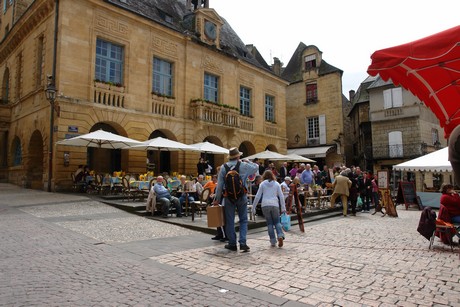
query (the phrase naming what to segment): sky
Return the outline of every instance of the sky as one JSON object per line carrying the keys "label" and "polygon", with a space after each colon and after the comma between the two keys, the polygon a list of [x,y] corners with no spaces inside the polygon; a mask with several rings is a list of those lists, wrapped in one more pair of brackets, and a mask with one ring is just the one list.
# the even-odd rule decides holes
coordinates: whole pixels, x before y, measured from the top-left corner
{"label": "sky", "polygon": [[460,0],[353,0],[286,0],[282,1],[268,0],[209,0],[212,8],[229,23],[245,44],[254,44],[269,65],[273,63],[272,57],[278,57],[286,66],[300,42],[318,47],[325,61],[343,71],[342,84],[343,94],[348,97],[350,90],[357,90],[359,86],[367,77],[367,68],[371,63],[370,56],[374,51],[410,42],[456,26],[460,24]]}

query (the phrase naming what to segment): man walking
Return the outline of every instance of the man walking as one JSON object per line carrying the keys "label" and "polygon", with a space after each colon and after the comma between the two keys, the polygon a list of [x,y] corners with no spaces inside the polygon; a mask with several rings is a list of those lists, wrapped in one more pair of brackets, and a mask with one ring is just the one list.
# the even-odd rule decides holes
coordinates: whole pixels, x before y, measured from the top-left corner
{"label": "man walking", "polygon": [[334,191],[331,197],[331,208],[335,208],[335,202],[336,198],[340,196],[342,201],[343,209],[343,216],[346,217],[347,215],[349,190],[352,184],[352,183],[348,178],[348,173],[352,171],[350,169],[346,169],[339,174],[341,175],[336,176],[336,177],[332,185]]}
{"label": "man walking", "polygon": [[[232,251],[237,251],[236,236],[234,221],[235,219],[235,210],[237,210],[239,218],[240,230],[239,238],[240,250],[246,252],[250,249],[246,242],[247,226],[248,222],[247,199],[247,178],[252,175],[254,175],[259,169],[258,164],[250,162],[249,160],[241,160],[239,159],[242,153],[235,147],[229,149],[228,162],[223,164],[218,175],[218,183],[216,189],[216,195],[212,205],[218,205],[222,201],[222,195],[225,199],[224,205],[225,215],[225,231],[229,242],[224,247]],[[228,187],[226,183],[228,183],[228,179],[227,174],[231,171],[236,171],[240,181],[243,189],[242,193],[237,195],[233,195],[233,187]]]}

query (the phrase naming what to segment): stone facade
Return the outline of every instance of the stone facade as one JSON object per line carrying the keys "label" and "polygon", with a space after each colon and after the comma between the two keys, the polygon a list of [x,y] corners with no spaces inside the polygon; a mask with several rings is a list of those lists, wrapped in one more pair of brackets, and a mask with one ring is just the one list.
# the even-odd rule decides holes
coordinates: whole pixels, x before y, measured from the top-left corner
{"label": "stone facade", "polygon": [[[369,109],[370,119],[372,123],[372,143],[374,167],[374,171],[382,169],[390,169],[395,165],[447,146],[447,142],[442,136],[442,131],[438,120],[428,107],[410,92],[401,88],[397,88],[390,82],[385,82],[378,77],[373,82],[367,89],[369,96]],[[389,107],[385,108],[384,91],[396,89],[400,92],[402,102],[400,106]],[[410,180],[412,177],[416,184],[417,191],[421,191],[423,188],[422,178],[421,174],[406,174],[404,180]],[[432,186],[432,182],[425,182],[428,186]]]}
{"label": "stone facade", "polygon": [[[318,165],[338,166],[345,162],[344,116],[348,113],[344,112],[344,98],[342,94],[342,71],[326,63],[322,58],[322,52],[315,46],[306,46],[301,42],[281,75],[291,82],[287,89],[286,98],[287,122],[288,148],[294,152],[300,154],[314,148],[329,148],[327,152],[314,156],[306,154],[307,157],[316,160]],[[319,118],[319,132],[314,139],[308,137],[308,122],[310,118]],[[307,59],[311,62],[307,68]]]}
{"label": "stone facade", "polygon": [[[52,186],[56,191],[70,187],[70,173],[83,163],[100,172],[112,172],[120,169],[132,173],[146,172],[146,155],[163,168],[156,172],[165,171],[195,174],[199,153],[169,152],[146,153],[142,151],[90,149],[58,145],[54,142],[80,134],[84,134],[100,128],[141,141],[157,136],[162,136],[188,144],[207,140],[223,147],[238,147],[247,155],[268,149],[286,153],[286,132],[285,91],[288,83],[258,63],[238,45],[241,55],[227,51],[234,47],[228,37],[238,37],[213,9],[204,7],[192,12],[195,22],[189,23],[195,34],[178,26],[188,12],[183,0],[173,4],[169,1],[156,1],[171,19],[171,24],[156,20],[157,16],[141,17],[134,9],[142,9],[140,1],[137,8],[123,7],[120,1],[72,0],[59,0],[59,7],[56,64],[56,84],[57,92],[53,142]],[[2,98],[8,93],[8,102],[0,106],[0,143],[5,144],[0,151],[1,171],[7,173],[9,182],[41,188],[47,186],[49,169],[50,105],[44,94],[48,74],[52,74],[54,22],[54,0],[37,0],[32,3],[5,38],[0,48],[0,76],[2,80]],[[123,47],[122,82],[115,85],[95,79],[97,40]],[[172,95],[158,95],[152,90],[154,57],[172,64]],[[210,103],[204,99],[205,74],[210,74],[218,80],[218,97],[216,103]],[[240,87],[250,89],[250,114],[242,115],[240,111]],[[265,121],[265,99],[267,95],[274,98],[274,121]],[[216,24],[217,38],[213,39],[203,34],[204,20]],[[226,160],[225,155],[210,155],[215,168]],[[64,155],[70,157],[69,165],[64,163]],[[6,15],[1,18],[4,25]]]}

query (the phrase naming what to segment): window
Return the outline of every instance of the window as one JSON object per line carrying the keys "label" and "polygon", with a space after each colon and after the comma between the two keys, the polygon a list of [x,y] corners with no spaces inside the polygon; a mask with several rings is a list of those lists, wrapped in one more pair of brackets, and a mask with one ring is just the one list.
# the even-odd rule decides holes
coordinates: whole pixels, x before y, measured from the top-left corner
{"label": "window", "polygon": [[96,58],[95,79],[105,82],[111,82],[115,84],[123,84],[123,62],[124,52],[123,47],[103,40],[101,39],[97,39],[96,46]]}
{"label": "window", "polygon": [[402,89],[403,88],[399,87],[398,88],[394,88],[385,90],[383,91],[384,101],[384,109],[394,108],[398,107],[402,107],[403,103],[402,102]]}
{"label": "window", "polygon": [[315,103],[318,101],[317,92],[317,84],[307,84],[306,87],[306,103],[308,104]]}
{"label": "window", "polygon": [[17,137],[13,140],[12,147],[12,155],[13,161],[12,159],[13,166],[17,166],[22,164],[22,150],[20,141],[18,137]]}
{"label": "window", "polygon": [[36,87],[40,87],[41,83],[43,68],[43,53],[44,41],[44,37],[42,34],[39,38],[38,36],[36,55],[37,53],[36,62],[36,78],[35,83]]}
{"label": "window", "polygon": [[240,114],[244,115],[245,116],[250,116],[251,114],[251,90],[247,88],[243,87],[240,87]]}
{"label": "window", "polygon": [[8,104],[9,96],[9,78],[10,78],[9,74],[9,70],[7,67],[3,75],[2,88],[2,96],[1,103],[4,104]]}
{"label": "window", "polygon": [[432,137],[432,143],[435,147],[436,145],[438,146],[440,145],[438,131],[437,129],[432,129],[432,133],[431,131]]}
{"label": "window", "polygon": [[218,103],[218,81],[219,81],[218,77],[207,73],[205,73],[204,78],[204,99],[210,101]]}
{"label": "window", "polygon": [[265,121],[274,122],[275,120],[274,107],[274,97],[269,95],[265,95]]}
{"label": "window", "polygon": [[316,67],[316,55],[314,54],[306,56],[305,55],[304,61],[305,59],[305,70],[309,70]]}
{"label": "window", "polygon": [[16,68],[16,75],[15,94],[15,98],[13,98],[17,100],[20,98],[21,94],[22,77],[23,63],[23,56],[22,52],[18,54]]}
{"label": "window", "polygon": [[403,157],[403,149],[402,136],[402,132],[400,131],[391,131],[393,132],[389,132],[388,136],[389,144],[389,157],[393,158],[398,157]]}
{"label": "window", "polygon": [[326,142],[326,132],[325,115],[318,115],[320,116],[316,116],[307,118],[307,145],[312,146],[314,146],[327,143]]}
{"label": "window", "polygon": [[172,63],[156,58],[153,58],[153,80],[152,91],[155,93],[169,96],[173,96],[172,91],[173,78],[172,73],[172,67],[173,67]]}

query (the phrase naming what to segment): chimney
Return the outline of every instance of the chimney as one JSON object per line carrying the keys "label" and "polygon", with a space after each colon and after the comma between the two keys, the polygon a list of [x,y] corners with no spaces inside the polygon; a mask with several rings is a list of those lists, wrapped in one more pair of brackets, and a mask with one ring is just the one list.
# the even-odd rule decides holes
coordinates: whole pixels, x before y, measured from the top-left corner
{"label": "chimney", "polygon": [[354,98],[355,94],[355,91],[354,90],[350,90],[349,93],[349,98],[350,102],[352,102]]}
{"label": "chimney", "polygon": [[276,75],[280,76],[281,74],[281,63],[279,59],[280,58],[274,57],[273,60],[274,62],[272,66],[272,70]]}

